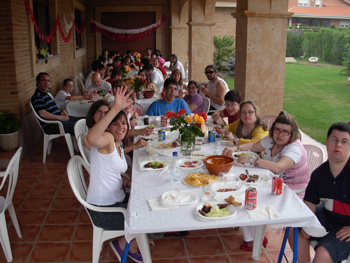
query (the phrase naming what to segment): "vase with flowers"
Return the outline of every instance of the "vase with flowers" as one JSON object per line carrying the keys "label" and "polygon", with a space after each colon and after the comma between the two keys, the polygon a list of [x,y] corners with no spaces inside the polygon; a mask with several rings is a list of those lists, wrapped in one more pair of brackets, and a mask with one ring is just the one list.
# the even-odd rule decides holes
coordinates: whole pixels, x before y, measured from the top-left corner
{"label": "vase with flowers", "polygon": [[205,124],[207,119],[207,115],[204,111],[200,114],[197,113],[187,114],[185,109],[181,109],[175,113],[169,110],[165,115],[169,120],[170,118],[171,131],[179,130],[179,136],[178,141],[180,141],[181,149],[181,155],[190,155],[194,149],[195,145],[195,140],[196,136],[200,137],[204,137],[204,130],[206,129]]}
{"label": "vase with flowers", "polygon": [[129,73],[131,69],[130,66],[129,66],[126,64],[122,64],[120,67],[121,71],[122,69],[123,76],[122,74],[122,79],[126,79],[128,75],[128,73]]}
{"label": "vase with flowers", "polygon": [[134,93],[136,93],[139,97],[140,92],[144,91],[143,90],[143,88],[145,88],[147,84],[147,80],[142,78],[141,76],[135,76],[137,77],[132,78],[134,77],[131,78],[129,84],[134,91]]}

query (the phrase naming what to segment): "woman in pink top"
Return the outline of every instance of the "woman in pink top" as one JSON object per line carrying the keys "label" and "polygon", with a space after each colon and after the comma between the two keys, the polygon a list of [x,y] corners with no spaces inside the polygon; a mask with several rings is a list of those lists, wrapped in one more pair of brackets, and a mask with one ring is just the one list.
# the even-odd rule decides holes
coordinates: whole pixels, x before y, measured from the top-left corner
{"label": "woman in pink top", "polygon": [[[303,198],[305,189],[309,181],[310,176],[308,172],[307,154],[300,140],[300,132],[297,123],[293,117],[282,110],[270,128],[269,135],[262,139],[258,142],[225,148],[223,152],[224,155],[230,155],[236,151],[245,151],[249,150],[255,152],[260,152],[265,151],[262,159],[246,156],[241,156],[237,159],[239,163],[250,163],[256,167],[259,167],[267,169],[274,173],[282,176],[285,184],[296,192],[300,198]],[[251,250],[254,236],[251,231],[244,231],[252,227],[243,228],[243,231],[245,243],[240,246],[241,249],[246,250]],[[265,237],[263,244],[265,247],[268,241]]]}

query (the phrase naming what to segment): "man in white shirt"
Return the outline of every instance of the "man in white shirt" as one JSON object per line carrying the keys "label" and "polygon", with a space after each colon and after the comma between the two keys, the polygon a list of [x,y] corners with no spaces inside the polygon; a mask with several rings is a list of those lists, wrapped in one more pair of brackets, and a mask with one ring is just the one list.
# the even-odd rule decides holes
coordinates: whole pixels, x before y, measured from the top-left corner
{"label": "man in white shirt", "polygon": [[175,54],[171,54],[169,60],[171,64],[170,67],[163,67],[166,69],[172,71],[175,69],[179,69],[182,75],[183,80],[184,79],[186,78],[185,73],[185,71],[182,63],[178,60],[176,55]]}
{"label": "man in white shirt", "polygon": [[109,92],[112,88],[111,84],[103,80],[102,79],[100,74],[96,72],[92,75],[92,85],[89,87],[87,89],[92,92],[95,90],[97,90],[98,94],[100,92],[104,92],[105,94]]}
{"label": "man in white shirt", "polygon": [[158,94],[160,94],[162,92],[164,83],[164,79],[162,74],[159,70],[155,70],[155,68],[150,64],[146,65],[143,68],[148,76],[149,78],[149,82],[155,84],[158,90]]}

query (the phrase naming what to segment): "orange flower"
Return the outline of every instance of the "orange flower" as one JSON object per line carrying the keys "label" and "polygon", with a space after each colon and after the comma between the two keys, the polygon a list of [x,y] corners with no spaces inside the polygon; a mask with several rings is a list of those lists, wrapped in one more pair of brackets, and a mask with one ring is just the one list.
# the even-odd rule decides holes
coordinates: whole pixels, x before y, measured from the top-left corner
{"label": "orange flower", "polygon": [[192,118],[189,116],[186,117],[186,121],[188,124],[192,123],[193,119],[192,121]]}
{"label": "orange flower", "polygon": [[201,116],[200,115],[198,122],[199,123],[202,125],[205,124],[205,119]]}

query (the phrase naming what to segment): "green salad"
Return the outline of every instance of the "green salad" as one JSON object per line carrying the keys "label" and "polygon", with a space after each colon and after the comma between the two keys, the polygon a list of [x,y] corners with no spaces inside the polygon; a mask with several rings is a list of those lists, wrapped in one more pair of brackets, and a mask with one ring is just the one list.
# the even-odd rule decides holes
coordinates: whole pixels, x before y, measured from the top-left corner
{"label": "green salad", "polygon": [[230,213],[226,207],[225,208],[221,208],[221,209],[217,206],[219,205],[216,205],[212,207],[209,213],[206,214],[207,217],[220,217],[229,216],[230,214]]}

